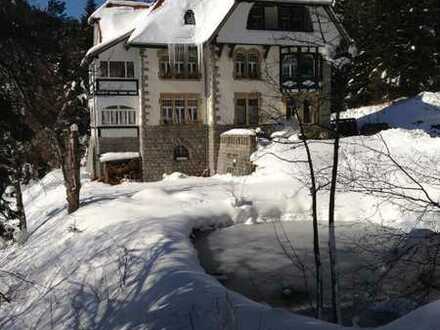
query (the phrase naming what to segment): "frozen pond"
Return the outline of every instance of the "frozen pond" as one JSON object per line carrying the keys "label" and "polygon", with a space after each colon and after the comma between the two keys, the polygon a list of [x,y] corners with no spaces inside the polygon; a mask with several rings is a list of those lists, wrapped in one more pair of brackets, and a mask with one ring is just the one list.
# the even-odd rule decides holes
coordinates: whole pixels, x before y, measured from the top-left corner
{"label": "frozen pond", "polygon": [[[208,273],[214,276],[227,287],[252,299],[276,307],[286,308],[297,313],[313,315],[310,302],[314,295],[314,267],[312,227],[310,222],[277,222],[255,225],[238,225],[198,235],[195,244],[202,265]],[[374,326],[386,323],[408,312],[415,307],[413,300],[401,299],[404,290],[402,286],[412,280],[411,276],[401,277],[403,272],[399,271],[403,266],[408,272],[408,265],[397,262],[392,267],[393,256],[400,251],[407,251],[408,245],[402,242],[402,235],[394,230],[377,226],[344,223],[337,228],[338,252],[343,298],[345,325],[352,325],[353,321],[362,326]],[[328,262],[327,235],[328,228],[321,226],[320,231],[320,241],[326,291],[325,299],[327,306],[330,298]],[[387,306],[371,310],[372,303],[388,301]]]}

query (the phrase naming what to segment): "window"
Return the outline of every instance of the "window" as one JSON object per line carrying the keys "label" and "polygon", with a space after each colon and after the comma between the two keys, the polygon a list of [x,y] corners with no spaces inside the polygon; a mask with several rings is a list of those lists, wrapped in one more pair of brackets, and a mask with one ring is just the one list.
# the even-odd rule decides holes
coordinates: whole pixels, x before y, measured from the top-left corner
{"label": "window", "polygon": [[296,114],[296,103],[294,99],[293,98],[289,98],[287,101],[286,106],[286,119],[289,120],[294,119]]}
{"label": "window", "polygon": [[159,61],[160,78],[168,78],[172,76],[172,73],[171,66],[168,55],[169,54],[160,56]]}
{"label": "window", "polygon": [[184,17],[184,21],[185,25],[194,25],[196,24],[194,12],[191,10],[187,10],[185,13]]}
{"label": "window", "polygon": [[251,78],[257,78],[259,75],[259,63],[258,54],[257,54],[253,52],[248,54],[247,63],[248,71],[247,69],[248,77]]}
{"label": "window", "polygon": [[166,96],[162,96],[160,101],[161,105],[161,123],[164,125],[182,125],[199,122],[199,104],[198,97],[189,95],[188,96],[184,95],[168,95]]}
{"label": "window", "polygon": [[104,61],[100,61],[100,77],[107,78],[134,78],[134,62],[111,61],[110,62]]}
{"label": "window", "polygon": [[187,101],[187,113],[186,118],[190,119],[188,120],[191,121],[198,121],[198,100],[194,98],[189,98]]}
{"label": "window", "polygon": [[303,104],[303,118],[302,118],[304,123],[307,124],[311,124],[312,122],[311,105],[309,101],[305,100]]}
{"label": "window", "polygon": [[309,100],[303,100],[301,109],[301,104],[298,100],[293,98],[288,98],[286,104],[286,119],[288,120],[296,118],[298,115],[303,124],[307,125],[314,124],[318,122],[318,110],[314,110],[312,104]]}
{"label": "window", "polygon": [[298,66],[298,60],[296,55],[290,54],[285,56],[284,55],[282,62],[282,76],[285,80],[289,79],[290,80],[295,80]]}
{"label": "window", "polygon": [[161,101],[161,111],[162,123],[166,125],[172,124],[173,122],[173,99],[171,98],[163,98]]}
{"label": "window", "polygon": [[318,79],[316,55],[311,53],[290,53],[282,55],[281,63],[281,84],[283,88],[292,89],[307,88],[305,89],[316,88],[318,85]]}
{"label": "window", "polygon": [[171,51],[167,50],[162,50],[158,52],[159,60],[159,77],[163,79],[200,79],[199,68],[198,50],[197,47],[184,45],[178,45],[171,48]]}
{"label": "window", "polygon": [[108,67],[108,62],[100,62],[100,77],[107,77],[109,76]]}
{"label": "window", "polygon": [[198,74],[198,49],[195,47],[189,47],[188,51],[188,55],[187,72],[189,77],[197,76]]}
{"label": "window", "polygon": [[185,72],[185,50],[184,46],[177,46],[175,50],[175,58],[174,71],[177,77],[178,76],[183,76]]}
{"label": "window", "polygon": [[175,121],[177,125],[181,125],[185,123],[185,101],[184,97],[179,97],[175,99],[174,107],[175,105]]}
{"label": "window", "polygon": [[253,94],[245,95],[247,94],[240,94],[236,96],[235,107],[235,124],[240,125],[246,126],[251,125],[258,125],[259,121],[259,100],[257,95]]}
{"label": "window", "polygon": [[118,106],[111,106],[104,108],[101,112],[101,124],[104,126],[136,126],[136,110],[130,107],[120,105]]}
{"label": "window", "polygon": [[187,148],[185,146],[181,145],[177,145],[174,150],[174,159],[178,161],[184,160],[188,160],[189,158],[189,152]]}
{"label": "window", "polygon": [[235,74],[236,78],[241,78],[245,77],[246,67],[246,62],[245,55],[242,53],[237,53],[235,57]]}
{"label": "window", "polygon": [[274,30],[300,32],[313,32],[313,26],[308,8],[302,5],[277,4],[263,3],[256,3],[250,11],[247,24],[247,28],[251,30]]}
{"label": "window", "polygon": [[251,50],[247,51],[243,50],[240,50],[235,53],[234,60],[234,75],[235,79],[258,79],[260,76],[260,58],[259,54],[257,50]]}
{"label": "window", "polygon": [[300,59],[301,63],[300,68],[300,73],[299,71],[301,81],[314,80],[315,78],[315,59],[314,55],[310,54],[303,54]]}
{"label": "window", "polygon": [[248,29],[253,29],[253,30],[257,29],[261,29],[264,25],[264,16],[265,18],[264,10],[264,6],[260,4],[255,4],[252,8],[249,15],[248,22]]}

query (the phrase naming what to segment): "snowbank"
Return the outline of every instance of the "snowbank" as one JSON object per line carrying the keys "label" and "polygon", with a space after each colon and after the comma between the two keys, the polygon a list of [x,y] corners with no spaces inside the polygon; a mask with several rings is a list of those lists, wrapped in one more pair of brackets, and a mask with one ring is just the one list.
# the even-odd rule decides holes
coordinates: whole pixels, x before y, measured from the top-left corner
{"label": "snowbank", "polygon": [[386,123],[391,127],[395,128],[414,129],[422,129],[427,132],[440,131],[440,93],[424,92],[413,98],[399,100],[392,103],[355,109],[342,113],[342,118],[357,118],[359,128],[366,124],[379,123]]}
{"label": "snowbank", "polygon": [[[193,229],[219,227],[238,222],[277,219],[306,221],[310,215],[310,202],[307,181],[307,169],[302,162],[304,152],[294,137],[291,145],[275,143],[259,150],[255,157],[258,169],[256,174],[248,177],[187,178],[183,180],[168,180],[156,183],[124,183],[116,187],[89,181],[84,176],[80,210],[70,216],[66,214],[65,192],[60,171],[54,172],[25,191],[25,201],[29,222],[29,241],[23,246],[10,247],[0,251],[0,290],[10,295],[13,302],[0,307],[0,329],[7,329],[168,329],[216,329],[219,324],[228,329],[258,330],[279,329],[312,329],[317,330],[340,329],[340,327],[297,315],[256,303],[227,290],[201,268],[189,237]],[[372,221],[397,226],[419,226],[414,215],[408,210],[373,195],[348,191],[341,183],[337,201],[337,221]],[[421,132],[391,130],[384,133],[383,137],[399,161],[413,157],[404,164],[408,166],[421,165],[427,174],[439,173],[440,141]],[[387,160],[372,152],[372,148],[382,148],[380,136],[342,139],[341,173],[348,173],[354,166],[364,170],[373,169],[378,178],[388,176],[394,180],[405,180],[397,172],[389,170]],[[433,303],[382,329],[386,330],[405,329],[427,330],[440,328],[439,303]],[[323,140],[310,143],[321,182],[325,183],[332,146]],[[320,218],[326,220],[326,193],[324,189],[320,194]],[[432,194],[438,194],[436,187],[427,186]]]}
{"label": "snowbank", "polygon": [[255,130],[249,129],[231,129],[221,134],[221,136],[256,136],[256,134]]}
{"label": "snowbank", "polygon": [[138,152],[120,152],[118,153],[113,152],[109,153],[105,153],[100,156],[100,162],[107,162],[121,160],[126,160],[139,158],[140,156]]}

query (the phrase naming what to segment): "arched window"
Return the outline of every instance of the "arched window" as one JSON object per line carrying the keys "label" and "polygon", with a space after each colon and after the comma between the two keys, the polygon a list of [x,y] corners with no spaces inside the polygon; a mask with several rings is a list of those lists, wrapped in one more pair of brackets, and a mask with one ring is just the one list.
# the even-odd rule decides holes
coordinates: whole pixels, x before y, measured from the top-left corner
{"label": "arched window", "polygon": [[114,106],[109,106],[105,108],[101,111],[101,124],[104,126],[136,126],[136,110],[130,107],[122,105],[112,105]]}
{"label": "arched window", "polygon": [[237,52],[235,55],[234,61],[235,71],[235,77],[237,78],[241,78],[245,77],[246,73],[246,59],[245,54],[241,52]]}
{"label": "arched window", "polygon": [[185,146],[181,145],[177,145],[174,150],[174,159],[178,161],[184,160],[188,160],[189,158],[189,152],[187,148]]}
{"label": "arched window", "polygon": [[187,10],[185,13],[184,17],[184,21],[185,25],[194,25],[196,24],[194,12],[191,10]]}
{"label": "arched window", "polygon": [[258,79],[260,76],[260,56],[257,50],[253,49],[248,51],[241,49],[235,53],[234,58],[234,77],[237,79],[247,78],[248,79]]}

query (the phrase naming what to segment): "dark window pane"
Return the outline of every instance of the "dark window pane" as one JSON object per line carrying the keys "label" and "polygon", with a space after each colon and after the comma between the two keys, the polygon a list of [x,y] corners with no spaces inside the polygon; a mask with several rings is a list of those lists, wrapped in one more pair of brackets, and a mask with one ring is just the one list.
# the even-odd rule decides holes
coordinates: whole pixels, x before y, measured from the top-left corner
{"label": "dark window pane", "polygon": [[287,102],[286,109],[286,119],[289,120],[294,118],[295,117],[296,103],[292,98],[289,98]]}
{"label": "dark window pane", "polygon": [[100,62],[100,77],[108,77],[108,62]]}
{"label": "dark window pane", "polygon": [[300,67],[299,65],[300,71],[300,77],[302,81],[310,80],[314,81],[315,79],[315,60],[314,55],[310,54],[302,54],[300,58]]}
{"label": "dark window pane", "polygon": [[274,5],[272,6],[265,6],[264,11],[265,29],[270,30],[274,30],[278,29],[278,7]]}
{"label": "dark window pane", "polygon": [[258,125],[259,120],[257,119],[259,118],[258,113],[258,99],[254,98],[256,99],[249,99],[248,102],[248,108],[249,124],[252,125]]}
{"label": "dark window pane", "polygon": [[186,25],[194,25],[196,24],[194,12],[191,10],[187,10],[184,16],[184,21]]}
{"label": "dark window pane", "polygon": [[248,22],[248,29],[264,29],[264,6],[260,4],[255,4],[252,8],[249,15]]}
{"label": "dark window pane", "polygon": [[259,74],[259,67],[258,69],[259,62],[258,55],[254,53],[250,53],[252,54],[248,54],[248,62],[247,60],[248,68],[248,72],[249,78],[257,78]]}
{"label": "dark window pane", "polygon": [[237,53],[235,57],[235,73],[237,78],[240,78],[245,76],[245,62],[246,62],[244,54],[240,53]]}
{"label": "dark window pane", "polygon": [[126,77],[129,78],[133,78],[134,76],[134,63],[132,62],[128,62],[126,63],[127,67],[127,73]]}
{"label": "dark window pane", "polygon": [[306,100],[305,102],[304,100],[303,111],[303,122],[307,124],[308,124],[312,122],[311,117],[311,107],[310,103]]}
{"label": "dark window pane", "polygon": [[125,77],[125,62],[110,62],[110,77],[123,78]]}
{"label": "dark window pane", "polygon": [[291,19],[292,21],[291,14],[292,12],[290,7],[288,6],[280,6],[279,9],[279,28],[282,30],[288,31],[291,30],[292,26],[291,25]]}
{"label": "dark window pane", "polygon": [[177,147],[176,145],[174,152],[174,156],[175,160],[188,160],[189,158],[189,152],[187,148],[182,145],[178,145]]}
{"label": "dark window pane", "polygon": [[235,120],[237,125],[246,125],[246,99],[237,99],[236,104],[236,118]]}
{"label": "dark window pane", "polygon": [[298,64],[297,56],[294,54],[288,54],[283,57],[282,62],[282,79],[285,80],[293,80],[297,76]]}

